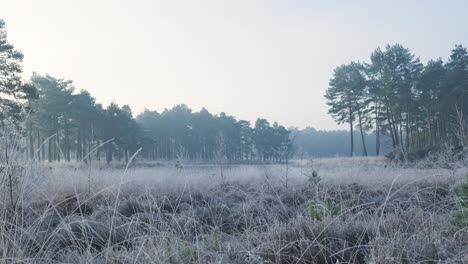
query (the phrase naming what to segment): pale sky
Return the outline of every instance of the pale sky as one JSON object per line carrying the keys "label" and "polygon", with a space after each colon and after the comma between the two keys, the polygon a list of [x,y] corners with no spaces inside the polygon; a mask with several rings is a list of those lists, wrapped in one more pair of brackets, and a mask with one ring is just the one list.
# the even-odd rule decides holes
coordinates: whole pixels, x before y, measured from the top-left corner
{"label": "pale sky", "polygon": [[335,66],[355,60],[367,61],[370,54],[376,47],[398,42],[409,48],[424,61],[441,57],[445,60],[456,43],[468,46],[468,1],[368,0],[364,1],[248,0],[188,0],[184,1],[172,0],[0,0],[0,17],[6,21],[9,41],[24,54],[24,77],[28,79],[32,72],[73,80],[77,89],[87,89],[104,106],[113,101],[131,106],[136,115],[145,108],[160,111],[183,102],[197,112],[203,106],[213,113],[225,112],[238,118],[253,121],[259,116],[284,125],[301,127],[312,126],[319,129],[334,129],[338,127],[328,115],[324,95]]}

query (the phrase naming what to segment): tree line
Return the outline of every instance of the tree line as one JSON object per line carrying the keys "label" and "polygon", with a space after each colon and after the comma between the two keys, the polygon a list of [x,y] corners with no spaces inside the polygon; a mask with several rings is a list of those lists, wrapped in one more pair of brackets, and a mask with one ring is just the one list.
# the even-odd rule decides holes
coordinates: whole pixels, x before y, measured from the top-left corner
{"label": "tree line", "polygon": [[[305,158],[336,157],[348,156],[350,143],[349,136],[349,131],[344,129],[340,130],[319,130],[312,127],[307,127],[303,129],[290,128],[291,134],[293,139],[294,154],[294,158],[300,159]],[[380,140],[381,144],[381,153],[388,153],[392,151],[391,139],[387,136],[383,135]],[[365,133],[364,137],[366,145],[369,149],[375,149],[375,137],[374,133]],[[356,148],[355,153],[356,156],[364,156],[364,152],[362,148]],[[359,134],[354,133],[354,141],[359,141],[361,139]],[[367,153],[371,156],[375,155],[375,151]]]}
{"label": "tree line", "polygon": [[258,118],[252,128],[249,121],[239,120],[224,113],[213,115],[204,108],[198,112],[194,112],[185,105],[178,105],[161,112],[146,110],[135,118],[129,105],[120,106],[113,102],[106,107],[96,102],[95,98],[86,90],[77,90],[72,81],[34,73],[28,82],[21,79],[23,54],[15,49],[8,41],[4,21],[0,19],[0,119],[6,152],[2,152],[2,160],[8,160],[8,148],[17,148],[21,144],[11,143],[18,137],[9,132],[14,126],[24,142],[27,158],[50,162],[61,161],[75,161],[106,160],[108,163],[115,159],[128,161],[130,156],[141,148],[139,156],[146,159],[172,159],[181,158],[205,160],[249,161],[255,160],[280,162],[290,157],[292,148],[289,131],[284,127],[276,123],[271,124],[265,119]]}
{"label": "tree line", "polygon": [[265,119],[257,119],[253,127],[250,126],[250,122],[243,120],[237,120],[232,116],[221,113],[217,115],[212,114],[204,108],[198,112],[194,112],[184,105],[177,105],[171,109],[167,109],[160,113],[147,110],[137,117],[137,121],[145,135],[144,139],[145,155],[152,159],[173,159],[179,156],[192,159],[213,160],[224,158],[230,161],[242,161],[258,159],[264,161],[284,161],[288,152],[292,147],[289,132],[286,128],[275,123],[271,124]]}
{"label": "tree line", "polygon": [[393,148],[407,153],[432,146],[446,144],[456,147],[463,147],[466,143],[466,118],[468,114],[468,54],[466,48],[457,44],[451,51],[449,59],[445,62],[441,59],[427,61],[426,66],[408,49],[399,44],[388,45],[383,49],[378,48],[372,52],[369,62],[353,62],[337,67],[330,81],[328,90],[325,95],[331,116],[339,123],[348,123],[350,132],[350,156],[354,155],[355,151],[354,142],[354,131],[356,127],[359,131],[364,155],[369,153],[364,139],[366,131],[373,131],[375,135],[375,153],[379,156],[381,135],[390,137]]}
{"label": "tree line", "polygon": [[134,118],[131,108],[127,105],[120,106],[113,102],[106,108],[96,102],[89,92],[82,90],[76,93],[71,81],[55,78],[48,75],[44,76],[33,74],[29,84],[37,89],[38,97],[28,101],[30,112],[26,120],[27,143],[30,158],[50,161],[69,161],[73,160],[86,162],[90,159],[105,159],[108,163],[115,159],[128,161],[129,157],[141,147],[140,157],[153,160],[162,159],[182,159],[245,161],[249,160],[276,161],[283,161],[290,146],[289,131],[275,122],[272,126],[266,119],[257,119],[254,127],[250,127],[250,122],[236,119],[224,113],[213,115],[204,108],[198,112],[194,112],[185,105],[178,105],[161,112],[146,110]]}

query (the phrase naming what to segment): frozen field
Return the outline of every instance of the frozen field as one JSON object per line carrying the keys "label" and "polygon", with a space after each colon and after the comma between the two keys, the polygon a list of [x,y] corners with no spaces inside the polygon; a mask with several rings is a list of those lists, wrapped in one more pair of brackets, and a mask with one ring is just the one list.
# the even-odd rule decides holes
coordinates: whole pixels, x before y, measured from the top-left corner
{"label": "frozen field", "polygon": [[177,168],[170,164],[155,166],[131,166],[125,171],[124,165],[109,168],[103,164],[73,166],[69,165],[31,166],[15,195],[20,199],[13,211],[7,195],[3,197],[3,209],[0,243],[1,263],[54,263],[58,262],[79,263],[467,263],[468,235],[450,225],[450,219],[455,203],[453,188],[463,180],[466,170],[462,165],[447,164],[440,168],[406,167],[387,164],[381,159],[344,158],[294,162],[288,165],[188,166]]}

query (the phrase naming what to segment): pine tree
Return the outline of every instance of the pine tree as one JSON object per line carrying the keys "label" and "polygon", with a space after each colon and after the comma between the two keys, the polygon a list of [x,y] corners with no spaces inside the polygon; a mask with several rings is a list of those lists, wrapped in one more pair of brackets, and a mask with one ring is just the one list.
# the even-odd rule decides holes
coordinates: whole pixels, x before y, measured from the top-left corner
{"label": "pine tree", "polygon": [[327,103],[330,107],[329,112],[332,116],[339,124],[344,123],[348,123],[350,128],[350,155],[354,157],[354,122],[357,116],[358,117],[358,121],[362,128],[362,122],[363,106],[359,104],[362,100],[362,95],[361,91],[365,85],[365,80],[361,73],[359,64],[355,63],[340,66],[335,69],[333,77],[330,81],[328,89],[325,96],[327,100]]}
{"label": "pine tree", "polygon": [[3,123],[7,119],[16,123],[23,117],[27,99],[35,97],[36,93],[34,86],[28,84],[24,84],[21,79],[23,54],[13,48],[15,47],[9,43],[7,39],[7,34],[4,21],[0,19],[0,121]]}

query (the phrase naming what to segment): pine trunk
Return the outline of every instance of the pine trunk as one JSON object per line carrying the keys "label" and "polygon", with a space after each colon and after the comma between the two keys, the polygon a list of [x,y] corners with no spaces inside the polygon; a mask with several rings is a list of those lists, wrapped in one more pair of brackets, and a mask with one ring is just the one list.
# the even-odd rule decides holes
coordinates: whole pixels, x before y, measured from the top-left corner
{"label": "pine trunk", "polygon": [[364,133],[362,123],[362,116],[360,111],[358,111],[359,123],[361,137],[363,148],[364,155],[367,157],[368,155],[366,146],[365,141]]}
{"label": "pine trunk", "polygon": [[350,132],[350,150],[350,156],[353,157],[354,155],[354,139],[353,122],[353,113],[351,108],[349,114]]}

